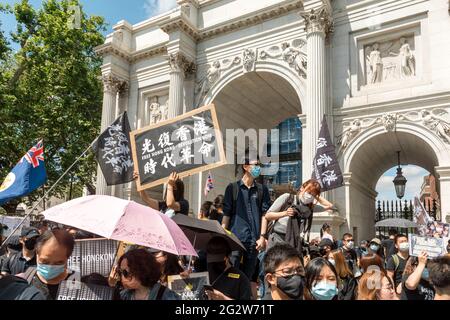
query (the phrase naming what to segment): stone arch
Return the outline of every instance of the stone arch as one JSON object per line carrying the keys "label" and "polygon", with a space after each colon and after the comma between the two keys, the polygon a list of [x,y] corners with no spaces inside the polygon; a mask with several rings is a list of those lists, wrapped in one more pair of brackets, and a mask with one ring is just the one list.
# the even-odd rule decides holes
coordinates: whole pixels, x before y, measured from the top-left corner
{"label": "stone arch", "polygon": [[[340,208],[345,208],[347,222],[345,231],[355,232],[357,227],[360,239],[369,239],[375,235],[374,223],[375,219],[375,200],[377,195],[375,188],[377,182],[384,172],[397,164],[397,159],[395,151],[400,150],[404,151],[401,160],[401,164],[411,164],[419,166],[427,170],[431,173],[436,173],[438,168],[447,167],[450,163],[449,147],[440,138],[419,123],[398,120],[395,131],[387,131],[383,125],[378,124],[364,130],[351,142],[341,155],[341,166],[344,172],[345,185],[337,196]],[[441,196],[441,201],[445,201]]]}
{"label": "stone arch", "polygon": [[[306,106],[306,79],[301,78],[296,72],[283,61],[279,60],[257,60],[255,63],[255,70],[251,72],[266,72],[276,74],[288,82],[295,90],[300,100],[301,106]],[[218,81],[212,86],[202,101],[204,102],[199,105],[206,105],[211,103],[222,90],[225,87],[234,80],[246,74],[243,70],[242,64],[240,64],[225,71]]]}

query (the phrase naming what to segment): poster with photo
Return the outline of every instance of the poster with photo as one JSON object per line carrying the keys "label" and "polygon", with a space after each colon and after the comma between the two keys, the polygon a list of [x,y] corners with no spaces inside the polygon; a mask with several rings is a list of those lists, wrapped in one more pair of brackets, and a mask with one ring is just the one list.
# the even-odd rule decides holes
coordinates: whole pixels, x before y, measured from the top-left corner
{"label": "poster with photo", "polygon": [[178,275],[168,276],[168,287],[175,292],[181,296],[182,300],[205,300],[206,298],[204,292],[204,285],[209,285],[209,276],[208,272],[203,272],[199,273],[194,273],[189,275],[191,276],[184,278]]}

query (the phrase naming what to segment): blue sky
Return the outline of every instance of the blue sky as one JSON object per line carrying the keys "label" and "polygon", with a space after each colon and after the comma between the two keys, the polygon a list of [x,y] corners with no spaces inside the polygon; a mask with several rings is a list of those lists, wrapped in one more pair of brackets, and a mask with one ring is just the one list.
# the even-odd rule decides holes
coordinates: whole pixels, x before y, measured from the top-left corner
{"label": "blue sky", "polygon": [[[176,0],[81,0],[83,7],[83,11],[90,15],[96,15],[103,16],[108,24],[106,34],[110,33],[112,30],[112,26],[121,20],[126,20],[132,24],[136,24],[149,18],[172,9],[176,6]],[[0,14],[1,28],[6,34],[15,29],[16,22],[14,17],[11,15]],[[28,0],[35,7],[40,7],[42,3],[42,0]],[[0,0],[0,2],[12,5],[21,1],[15,0]]]}
{"label": "blue sky", "polygon": [[[419,196],[420,194],[420,189],[423,181],[423,177],[429,174],[428,171],[420,167],[412,165],[402,166],[403,175],[406,177],[407,181],[405,191],[405,195],[403,200],[409,200],[413,199],[416,195]],[[396,171],[397,165],[384,173],[377,183],[376,190],[379,194],[378,195],[377,200],[396,200],[395,191],[393,181],[396,175]]]}

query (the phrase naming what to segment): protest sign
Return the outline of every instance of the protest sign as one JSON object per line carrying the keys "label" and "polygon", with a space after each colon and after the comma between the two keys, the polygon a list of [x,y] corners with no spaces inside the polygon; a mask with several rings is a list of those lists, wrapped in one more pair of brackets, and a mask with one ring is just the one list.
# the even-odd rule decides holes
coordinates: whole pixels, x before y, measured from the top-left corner
{"label": "protest sign", "polygon": [[118,242],[114,240],[104,239],[90,239],[86,240],[76,240],[75,243],[74,249],[71,256],[68,260],[68,268],[74,271],[79,272],[81,277],[93,273],[97,273],[107,277],[110,273],[112,267],[116,256],[118,246]]}
{"label": "protest sign", "polygon": [[409,237],[409,254],[412,256],[418,257],[422,251],[428,252],[428,258],[431,259],[445,254],[444,242],[442,238],[426,237],[415,234],[409,234],[408,239]]}
{"label": "protest sign", "polygon": [[181,296],[182,300],[204,300],[204,285],[209,285],[209,276],[208,272],[202,272],[200,273],[195,273],[191,274],[186,278],[182,278],[181,276],[177,275],[168,276],[168,287],[175,292]]}
{"label": "protest sign", "polygon": [[432,237],[447,238],[450,236],[449,234],[450,224],[448,224],[441,222],[435,221],[431,221],[433,222],[428,223],[426,233],[427,236]]}
{"label": "protest sign", "polygon": [[180,178],[220,166],[226,163],[221,134],[214,105],[209,105],[192,111],[175,118],[131,132],[130,134],[134,164],[139,174],[137,181],[137,187],[138,191],[162,184],[167,181],[167,177],[174,171],[178,171]]}
{"label": "protest sign", "polygon": [[114,291],[114,288],[109,287],[83,283],[79,282],[74,283],[73,281],[62,281],[59,286],[57,294],[57,300],[112,300]]}

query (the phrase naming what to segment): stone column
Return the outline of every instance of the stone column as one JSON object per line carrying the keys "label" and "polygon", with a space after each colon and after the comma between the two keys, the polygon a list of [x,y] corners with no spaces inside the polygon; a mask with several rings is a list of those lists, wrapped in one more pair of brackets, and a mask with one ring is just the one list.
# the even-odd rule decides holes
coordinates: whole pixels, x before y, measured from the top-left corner
{"label": "stone column", "polygon": [[[128,81],[123,81],[119,83],[118,92],[118,103],[117,105],[114,119],[117,119],[120,114],[121,114],[128,109],[129,87]],[[127,188],[130,183],[126,183],[128,184],[117,185],[111,186],[111,195],[112,195],[119,198],[124,198],[124,189]]]}
{"label": "stone column", "polygon": [[[111,74],[107,74],[109,75],[104,75],[102,79],[104,87],[103,100],[102,113],[101,124],[101,128],[100,133],[104,131],[115,119],[116,112],[117,96],[120,84],[119,80]],[[99,165],[98,164],[97,172],[96,195],[111,195],[111,187],[107,186],[105,179]]]}
{"label": "stone column", "polygon": [[304,180],[311,178],[312,168],[312,161],[314,157],[316,149],[316,143],[319,133],[321,122],[323,115],[327,113],[326,70],[326,58],[325,41],[327,36],[331,30],[331,17],[324,5],[318,9],[312,9],[306,12],[302,12],[301,15],[305,20],[305,29],[307,33],[307,93],[307,99],[306,114],[308,118],[308,133],[307,137],[308,141],[309,151],[302,160],[306,163],[303,167],[307,170],[303,172]]}
{"label": "stone column", "polygon": [[440,197],[440,201],[441,221],[445,223],[450,223],[450,166],[441,166],[439,167],[435,167],[435,169],[439,183]]}
{"label": "stone column", "polygon": [[189,61],[185,56],[180,53],[169,54],[169,62],[171,70],[170,73],[169,101],[169,111],[168,115],[170,119],[177,116],[183,114],[184,110],[184,79],[192,73],[195,72],[195,64]]}

